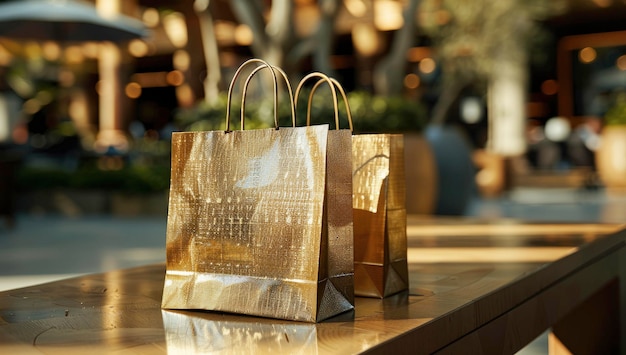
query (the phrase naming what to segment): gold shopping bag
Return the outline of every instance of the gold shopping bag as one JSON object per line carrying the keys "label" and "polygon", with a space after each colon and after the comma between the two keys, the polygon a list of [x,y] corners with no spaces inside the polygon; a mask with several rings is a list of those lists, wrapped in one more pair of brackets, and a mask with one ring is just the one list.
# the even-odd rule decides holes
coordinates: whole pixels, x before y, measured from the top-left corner
{"label": "gold shopping bag", "polygon": [[[235,74],[229,87],[228,100],[230,105],[234,83],[244,67],[257,62],[270,71],[274,79],[274,112],[275,128],[229,131],[230,109],[226,113],[226,131],[192,132],[174,133],[172,139],[172,170],[167,229],[167,265],[162,303],[163,309],[200,309],[310,322],[316,322],[352,309],[354,303],[353,286],[352,211],[345,211],[352,190],[351,171],[344,166],[351,163],[350,136],[328,135],[328,125],[278,128],[276,71],[281,71],[258,59],[251,59],[242,65]],[[242,97],[242,121],[246,93],[245,88]]]}
{"label": "gold shopping bag", "polygon": [[[355,269],[354,271],[355,295],[361,296],[382,298],[408,289],[408,276],[404,160],[404,140],[402,134],[359,134],[352,136],[353,200],[354,254]],[[351,115],[347,97],[339,82],[330,78],[334,86],[339,90],[346,105],[347,114],[352,130]],[[310,114],[313,95],[317,87],[326,80],[319,80],[312,88],[309,96],[307,114],[307,125],[310,125]],[[297,104],[301,84],[296,89],[294,100]],[[333,106],[337,114],[337,105]]]}
{"label": "gold shopping bag", "polygon": [[208,312],[194,312],[162,310],[162,317],[168,354],[216,354],[220,353],[237,354],[260,354],[267,353],[269,348],[277,354],[302,354],[309,353],[319,347],[316,324],[270,319],[263,319],[234,315],[216,314]]}

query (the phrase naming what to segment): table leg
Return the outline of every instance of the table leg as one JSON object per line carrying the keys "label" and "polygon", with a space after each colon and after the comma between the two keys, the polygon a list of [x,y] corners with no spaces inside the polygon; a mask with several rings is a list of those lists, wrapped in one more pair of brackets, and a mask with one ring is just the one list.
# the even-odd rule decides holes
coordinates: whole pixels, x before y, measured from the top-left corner
{"label": "table leg", "polygon": [[623,249],[620,253],[616,253],[619,257],[619,276],[594,294],[562,318],[552,327],[552,331],[549,336],[549,354],[612,354],[619,353],[620,346],[624,354],[623,348],[624,339],[620,339],[621,330],[620,323],[624,325],[625,315],[624,305],[626,301],[620,294],[625,294],[626,286],[622,280],[626,280],[624,270],[625,262],[621,260],[625,257]]}

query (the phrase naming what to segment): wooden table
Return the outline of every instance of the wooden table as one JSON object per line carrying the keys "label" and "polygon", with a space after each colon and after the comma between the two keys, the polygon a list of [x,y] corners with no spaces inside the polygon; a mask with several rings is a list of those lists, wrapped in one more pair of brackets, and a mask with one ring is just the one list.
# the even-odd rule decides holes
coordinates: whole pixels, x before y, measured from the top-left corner
{"label": "wooden table", "polygon": [[536,224],[505,220],[495,222],[451,219],[426,219],[409,217],[410,290],[383,300],[357,298],[355,312],[342,315],[320,324],[311,324],[206,312],[162,311],[160,307],[165,265],[154,265],[75,278],[0,293],[0,353],[91,354],[116,352],[130,354],[214,352],[263,353],[413,353],[474,353],[499,354],[515,352],[551,327],[550,348],[557,353],[566,346],[575,353],[625,353],[624,329],[619,326],[626,323],[626,234],[619,225],[582,224]]}

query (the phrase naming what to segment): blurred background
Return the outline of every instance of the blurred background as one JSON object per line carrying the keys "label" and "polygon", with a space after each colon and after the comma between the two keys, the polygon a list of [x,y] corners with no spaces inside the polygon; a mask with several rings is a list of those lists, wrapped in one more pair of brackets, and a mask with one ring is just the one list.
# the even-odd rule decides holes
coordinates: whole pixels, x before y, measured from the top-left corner
{"label": "blurred background", "polygon": [[[170,169],[170,138],[173,131],[225,129],[226,90],[234,72],[248,58],[260,58],[284,69],[293,84],[313,70],[335,77],[348,93],[356,133],[391,132],[406,134],[407,212],[417,214],[564,221],[623,222],[626,218],[626,115],[626,2],[619,0],[252,0],[94,0],[0,1],[0,289],[7,289],[74,275],[163,261]],[[248,91],[248,128],[271,127],[273,122],[267,82],[259,81]],[[322,121],[332,107],[329,96],[321,91],[314,101],[315,116]],[[289,115],[288,104],[281,96],[279,116]],[[242,93],[237,91],[232,106],[236,113]]]}
{"label": "blurred background", "polygon": [[[86,243],[79,250],[97,250],[115,245],[114,234],[122,244],[134,240],[141,256],[135,263],[162,261],[169,182],[171,132],[225,129],[226,92],[234,72],[247,58],[260,58],[284,69],[293,84],[313,70],[335,77],[348,93],[356,133],[391,132],[406,134],[408,212],[416,214],[523,218],[558,220],[622,221],[621,194],[626,184],[626,3],[618,0],[445,0],[300,0],[296,1],[154,0],[32,0],[28,1],[0,1],[0,219],[0,241],[6,260],[31,264],[56,248],[104,238],[100,248]],[[249,129],[274,125],[267,82],[259,81],[248,91],[247,118]],[[82,267],[71,257],[62,273],[99,271],[127,264],[103,263],[88,267],[89,256]],[[333,107],[328,94],[321,92],[314,99],[314,116],[322,122]],[[17,263],[2,267],[3,275],[19,274]],[[289,115],[289,103],[280,97],[280,117]],[[241,92],[234,91],[233,112],[238,112]],[[22,266],[34,274],[39,266]],[[46,265],[62,265],[55,257]],[[9,246],[24,247],[21,255]],[[39,245],[49,252],[34,252]]]}

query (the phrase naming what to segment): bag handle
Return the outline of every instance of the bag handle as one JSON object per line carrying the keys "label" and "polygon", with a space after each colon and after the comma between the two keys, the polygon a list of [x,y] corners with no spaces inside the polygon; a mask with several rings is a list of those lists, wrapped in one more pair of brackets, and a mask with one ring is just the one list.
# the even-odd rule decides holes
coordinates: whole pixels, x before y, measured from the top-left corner
{"label": "bag handle", "polygon": [[[263,65],[256,67],[247,77],[243,87],[243,92],[241,106],[241,123],[242,131],[244,128],[245,106],[246,93],[249,83],[256,73],[263,69],[271,68],[273,72],[277,72],[281,75],[285,82],[290,99],[290,103],[292,120],[292,126],[295,127],[296,125],[296,113],[295,108],[293,104],[294,100],[292,88],[290,84],[289,80],[286,74],[283,70],[278,67],[270,65],[263,64]],[[278,118],[277,107],[275,104],[275,124],[277,129],[279,128],[278,123]]]}
{"label": "bag handle", "polygon": [[[350,106],[347,96],[342,86],[335,78],[329,77],[330,80],[334,85],[341,95],[345,105],[349,126],[350,131],[353,131],[353,124]],[[307,125],[310,125],[310,115],[313,95],[318,87],[326,80],[320,79],[312,88],[309,97],[308,101],[307,110]],[[336,110],[336,115],[338,114],[338,110]]]}
{"label": "bag handle", "polygon": [[[243,69],[251,64],[256,63],[262,64],[254,73],[263,68],[271,68],[270,72],[271,72],[273,78],[274,108],[274,120],[276,129],[278,129],[278,89],[276,73],[277,68],[272,66],[262,59],[253,58],[246,61],[242,64],[240,66],[234,74],[229,86],[227,100],[227,105],[225,121],[226,125],[226,133],[231,132],[230,127],[230,115],[233,89],[236,81]],[[244,119],[243,112],[244,114],[243,104],[245,101],[246,92],[244,90],[242,100],[242,106],[241,129],[244,130]],[[291,88],[287,80],[286,75],[283,76],[287,82],[290,98],[292,98],[292,95]],[[293,121],[295,122],[295,108],[292,108]],[[293,99],[290,101],[293,102]]]}
{"label": "bag handle", "polygon": [[335,124],[337,131],[339,128],[339,115],[337,103],[338,102],[337,98],[336,89],[339,90],[346,106],[350,130],[353,130],[352,118],[348,101],[345,92],[339,82],[333,78],[331,78],[324,74],[319,72],[315,72],[309,74],[302,79],[296,89],[294,104],[297,109],[298,97],[299,93],[305,83],[308,79],[316,77],[320,78],[312,88],[308,98],[307,113],[307,117],[306,126],[310,125],[312,100],[316,89],[324,82],[328,83],[331,90],[333,101],[333,105],[335,117]]}

